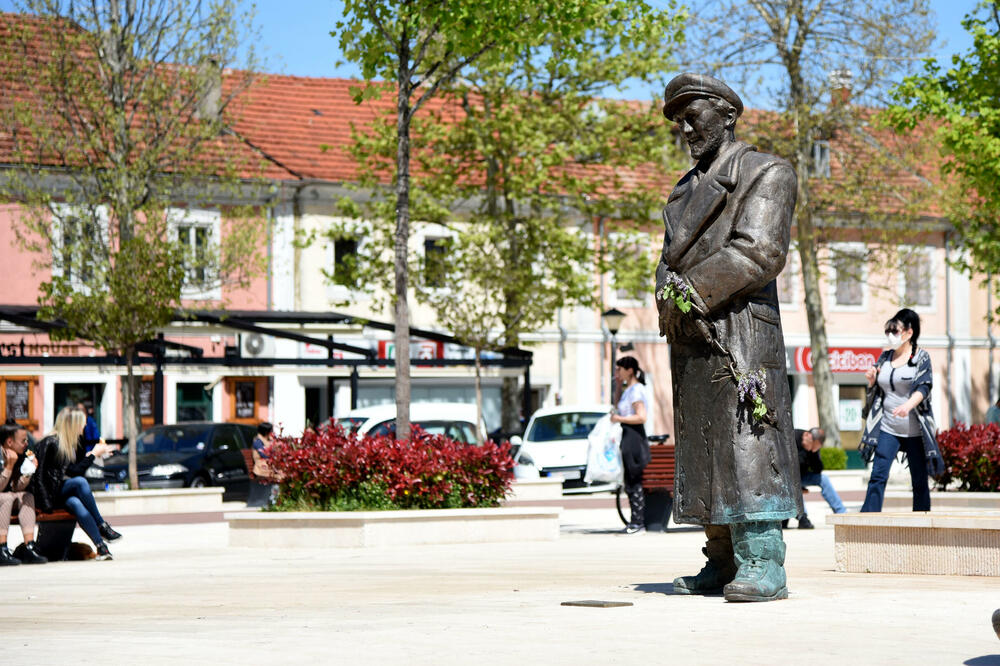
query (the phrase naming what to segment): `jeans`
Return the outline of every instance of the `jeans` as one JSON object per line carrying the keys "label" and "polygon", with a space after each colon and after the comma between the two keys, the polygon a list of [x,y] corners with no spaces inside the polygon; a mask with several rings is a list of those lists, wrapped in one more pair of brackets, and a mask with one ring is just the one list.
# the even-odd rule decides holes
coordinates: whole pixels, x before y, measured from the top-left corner
{"label": "jeans", "polygon": [[68,512],[74,514],[80,526],[96,546],[100,546],[103,542],[98,526],[104,522],[89,485],[84,477],[77,476],[64,481],[61,490],[61,497]]}
{"label": "jeans", "polygon": [[819,473],[806,473],[801,475],[801,486],[819,486],[821,490],[821,495],[831,508],[835,514],[844,513],[846,510],[838,494],[834,488],[830,479],[826,475]]}
{"label": "jeans", "polygon": [[930,495],[923,443],[921,437],[899,437],[882,431],[879,436],[873,460],[873,466],[865,500],[860,512],[880,512],[883,504],[885,488],[891,466],[897,452],[901,450],[905,452],[912,483],[913,497],[913,511],[930,511]]}

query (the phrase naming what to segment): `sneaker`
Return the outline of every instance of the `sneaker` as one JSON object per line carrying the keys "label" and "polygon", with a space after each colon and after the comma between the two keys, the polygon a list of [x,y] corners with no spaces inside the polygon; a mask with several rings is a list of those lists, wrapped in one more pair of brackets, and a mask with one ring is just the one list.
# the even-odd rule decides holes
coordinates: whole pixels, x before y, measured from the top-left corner
{"label": "sneaker", "polygon": [[105,521],[100,525],[99,530],[101,537],[109,541],[114,541],[120,539],[123,535],[117,532]]}
{"label": "sneaker", "polygon": [[38,553],[36,549],[36,543],[33,541],[24,544],[20,558],[23,564],[43,564],[48,562],[47,558]]}
{"label": "sneaker", "polygon": [[802,516],[798,521],[798,529],[814,529],[813,523],[809,520],[807,516]]}
{"label": "sneaker", "polygon": [[13,556],[5,543],[0,549],[0,566],[12,566],[21,564],[21,560]]}
{"label": "sneaker", "polygon": [[633,534],[645,531],[645,527],[642,525],[630,524],[623,530],[625,534]]}
{"label": "sneaker", "polygon": [[100,561],[111,560],[113,559],[111,554],[108,549],[107,545],[102,543],[97,548],[96,560]]}

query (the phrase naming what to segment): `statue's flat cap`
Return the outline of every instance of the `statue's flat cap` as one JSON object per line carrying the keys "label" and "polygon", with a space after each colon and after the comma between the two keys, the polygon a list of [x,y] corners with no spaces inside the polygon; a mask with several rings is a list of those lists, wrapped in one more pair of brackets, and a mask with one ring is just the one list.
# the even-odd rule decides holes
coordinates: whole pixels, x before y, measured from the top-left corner
{"label": "statue's flat cap", "polygon": [[725,100],[735,108],[738,116],[742,114],[744,108],[742,100],[732,89],[721,80],[707,75],[691,73],[683,73],[672,79],[665,87],[663,115],[668,118],[673,119],[676,113],[682,110],[687,103],[694,99],[701,98],[716,98]]}

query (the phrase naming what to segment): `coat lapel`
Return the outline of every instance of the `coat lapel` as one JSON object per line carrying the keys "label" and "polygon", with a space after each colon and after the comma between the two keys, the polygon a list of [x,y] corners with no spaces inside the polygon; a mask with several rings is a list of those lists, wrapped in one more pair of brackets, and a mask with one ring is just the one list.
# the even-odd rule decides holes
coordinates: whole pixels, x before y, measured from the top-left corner
{"label": "coat lapel", "polygon": [[[679,260],[700,236],[707,225],[725,205],[727,195],[735,188],[738,181],[739,158],[751,147],[737,142],[700,180],[691,192],[690,177],[684,179],[672,193],[664,210],[664,215],[673,227],[670,245],[666,258],[669,266],[676,266]],[[686,189],[678,195],[678,191],[686,185]]]}

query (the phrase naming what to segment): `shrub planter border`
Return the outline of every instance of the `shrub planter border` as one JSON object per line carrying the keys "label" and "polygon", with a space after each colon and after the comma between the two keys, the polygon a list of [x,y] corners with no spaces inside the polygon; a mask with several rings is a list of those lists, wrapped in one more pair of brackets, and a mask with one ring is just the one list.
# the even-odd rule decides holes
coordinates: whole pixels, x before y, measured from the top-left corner
{"label": "shrub planter border", "polygon": [[1000,512],[971,511],[966,513],[951,511],[947,513],[916,512],[902,513],[846,513],[827,516],[827,524],[834,524],[836,569],[841,572],[946,575],[1000,576]]}
{"label": "shrub planter border", "polygon": [[350,548],[453,543],[483,543],[513,541],[537,541],[556,540],[559,535],[560,507],[504,507],[503,508],[377,511],[363,512],[281,512],[227,513],[223,516],[229,525],[229,546],[246,547]]}

